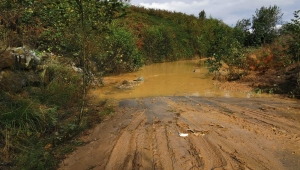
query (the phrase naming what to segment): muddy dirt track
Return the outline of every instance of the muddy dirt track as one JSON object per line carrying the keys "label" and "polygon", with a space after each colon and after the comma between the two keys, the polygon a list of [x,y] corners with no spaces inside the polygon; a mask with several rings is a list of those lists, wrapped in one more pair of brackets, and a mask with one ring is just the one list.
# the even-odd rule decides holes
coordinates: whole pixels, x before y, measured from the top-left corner
{"label": "muddy dirt track", "polygon": [[[289,169],[294,170],[300,170],[300,102],[295,100],[267,98],[246,99],[230,98],[177,97],[157,97],[140,99],[124,100],[119,102],[119,106],[115,114],[92,130],[89,135],[82,137],[86,144],[70,155],[62,162],[59,169],[80,170],[94,169],[99,170],[105,169],[109,170],[130,169],[159,169],[170,170],[175,169],[180,170],[199,169],[208,170],[212,169],[219,170],[243,169],[256,170],[264,169],[277,170]],[[188,137],[181,137],[178,133],[187,133]]]}

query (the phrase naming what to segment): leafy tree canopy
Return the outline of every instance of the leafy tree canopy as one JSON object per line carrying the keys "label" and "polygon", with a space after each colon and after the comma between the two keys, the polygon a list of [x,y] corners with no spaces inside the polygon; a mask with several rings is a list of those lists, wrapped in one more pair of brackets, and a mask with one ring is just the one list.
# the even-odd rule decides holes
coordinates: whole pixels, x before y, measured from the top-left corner
{"label": "leafy tree canopy", "polygon": [[204,10],[202,10],[199,14],[199,19],[203,20],[204,19],[206,18],[206,14]]}
{"label": "leafy tree canopy", "polygon": [[262,8],[256,10],[255,13],[252,18],[252,27],[254,39],[254,41],[256,45],[260,45],[272,42],[276,36],[276,25],[280,23],[282,18],[283,13],[281,13],[281,9],[278,6],[274,5],[275,6],[265,7],[260,7]]}
{"label": "leafy tree canopy", "polygon": [[289,35],[289,39],[287,43],[288,48],[289,46],[287,53],[291,56],[294,61],[300,61],[300,18],[299,13],[300,15],[300,10],[294,12],[294,19],[290,20],[293,22],[288,23],[285,27],[287,35]]}

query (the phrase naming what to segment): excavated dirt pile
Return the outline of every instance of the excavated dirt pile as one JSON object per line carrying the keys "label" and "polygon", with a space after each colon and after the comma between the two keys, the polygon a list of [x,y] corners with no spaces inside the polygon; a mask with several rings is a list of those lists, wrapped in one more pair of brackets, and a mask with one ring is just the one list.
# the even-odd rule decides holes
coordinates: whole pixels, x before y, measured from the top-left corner
{"label": "excavated dirt pile", "polygon": [[159,97],[124,100],[119,102],[119,106],[115,114],[92,130],[88,135],[81,137],[87,143],[68,156],[61,164],[59,169],[81,170],[86,169],[100,170],[105,169],[111,170],[128,169],[176,169],[180,170],[191,169],[244,169],[257,170],[261,169],[280,170],[286,169],[295,170],[300,169],[300,104],[297,100],[262,98],[245,99],[231,98],[176,97]]}

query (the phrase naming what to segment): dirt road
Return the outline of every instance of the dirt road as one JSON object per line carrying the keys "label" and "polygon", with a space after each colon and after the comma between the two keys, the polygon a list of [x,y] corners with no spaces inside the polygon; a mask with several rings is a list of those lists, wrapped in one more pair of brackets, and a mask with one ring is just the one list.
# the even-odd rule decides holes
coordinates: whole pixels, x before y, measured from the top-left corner
{"label": "dirt road", "polygon": [[[161,169],[170,170],[201,169],[205,170],[210,169],[220,170],[227,169],[241,169],[258,170],[262,169],[279,170],[285,169],[296,170],[300,169],[300,102],[293,100],[264,98],[260,99],[215,98],[189,97],[156,97],[133,100],[124,100],[120,102],[116,113],[107,120],[100,124],[82,139],[88,143],[71,154],[61,164],[59,169],[78,170],[94,169],[99,170],[105,169],[109,170],[130,169]],[[185,137],[179,136],[179,132],[189,134]]]}

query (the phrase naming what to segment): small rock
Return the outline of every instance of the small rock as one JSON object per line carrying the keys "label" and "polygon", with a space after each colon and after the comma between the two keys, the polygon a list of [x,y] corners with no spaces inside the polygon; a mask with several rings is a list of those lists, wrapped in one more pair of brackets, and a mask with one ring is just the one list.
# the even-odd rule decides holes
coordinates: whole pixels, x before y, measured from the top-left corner
{"label": "small rock", "polygon": [[139,79],[133,80],[136,81],[144,81],[144,78],[142,77],[137,78]]}

